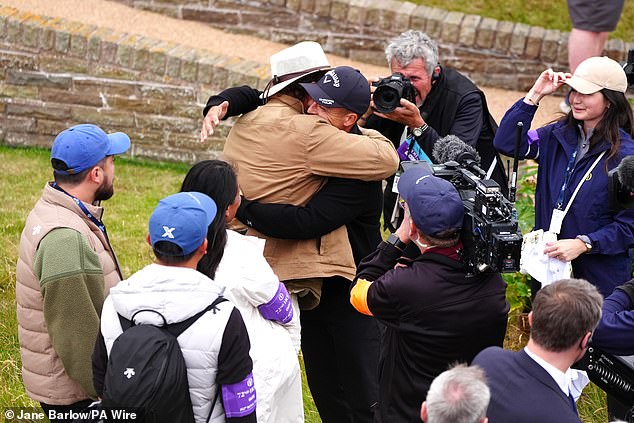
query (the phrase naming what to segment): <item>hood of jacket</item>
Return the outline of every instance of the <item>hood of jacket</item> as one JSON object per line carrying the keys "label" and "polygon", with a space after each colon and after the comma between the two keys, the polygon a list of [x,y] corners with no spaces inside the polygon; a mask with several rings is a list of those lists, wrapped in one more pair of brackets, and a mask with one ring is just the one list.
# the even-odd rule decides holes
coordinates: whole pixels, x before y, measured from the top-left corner
{"label": "hood of jacket", "polygon": [[194,269],[156,264],[150,264],[110,290],[110,295],[115,309],[119,314],[128,319],[135,315],[135,323],[161,325],[163,316],[168,324],[180,322],[194,315],[208,306],[224,291],[211,279]]}

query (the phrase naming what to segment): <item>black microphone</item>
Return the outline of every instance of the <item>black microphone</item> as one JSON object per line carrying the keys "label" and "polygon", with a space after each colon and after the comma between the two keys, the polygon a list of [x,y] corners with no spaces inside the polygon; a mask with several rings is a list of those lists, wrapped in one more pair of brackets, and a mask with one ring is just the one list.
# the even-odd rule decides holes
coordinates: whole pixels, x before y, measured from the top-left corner
{"label": "black microphone", "polygon": [[634,155],[626,156],[621,162],[616,169],[619,180],[626,190],[634,191]]}
{"label": "black microphone", "polygon": [[610,208],[614,211],[622,210],[634,207],[634,156],[626,156],[615,169],[611,170],[608,174],[608,191]]}
{"label": "black microphone", "polygon": [[432,151],[432,155],[438,163],[445,163],[449,161],[455,161],[467,169],[484,178],[487,173],[479,167],[481,160],[480,156],[476,150],[454,135],[448,135],[437,140]]}

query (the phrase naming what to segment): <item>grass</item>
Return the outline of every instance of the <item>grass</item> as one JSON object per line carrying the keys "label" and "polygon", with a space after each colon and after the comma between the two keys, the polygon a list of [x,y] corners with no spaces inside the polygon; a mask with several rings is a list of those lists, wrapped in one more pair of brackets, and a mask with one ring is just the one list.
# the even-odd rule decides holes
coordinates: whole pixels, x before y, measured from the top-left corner
{"label": "grass", "polygon": [[[502,2],[497,0],[410,0],[410,2],[452,11],[462,12],[468,14],[475,14],[500,20],[509,21],[565,31],[570,31],[572,26],[568,13],[566,0],[507,0]],[[625,41],[634,41],[634,1],[625,1],[624,9],[616,29],[609,37],[614,38],[619,38]],[[599,1],[610,1],[608,0],[595,0]]]}
{"label": "grass", "polygon": [[[0,407],[38,406],[25,395],[20,374],[21,364],[20,360],[15,312],[15,269],[20,235],[26,216],[39,197],[46,182],[51,179],[49,151],[38,149],[15,149],[0,145],[0,172],[3,176],[0,182],[0,196],[3,200],[0,204],[0,260],[0,382]],[[104,218],[113,247],[121,264],[124,275],[128,276],[153,261],[152,252],[145,240],[148,217],[160,199],[172,193],[177,192],[189,166],[184,164],[160,163],[118,158],[116,164],[115,196],[105,204]],[[306,421],[310,423],[321,422],[303,377],[303,386]]]}
{"label": "grass", "polygon": [[[14,149],[0,145],[0,172],[3,176],[0,182],[0,238],[0,302],[0,382],[0,407],[37,406],[25,394],[20,375],[20,363],[15,312],[15,266],[20,235],[26,216],[39,197],[46,182],[51,176],[48,151],[35,149]],[[152,261],[151,252],[145,241],[147,219],[160,198],[177,191],[189,166],[178,164],[166,164],[121,158],[116,161],[115,196],[107,202],[104,219],[125,275],[129,275]],[[505,343],[505,348],[518,349],[525,345],[529,335],[519,327],[518,322],[522,302],[527,293],[522,291],[522,282],[519,278],[509,285],[509,301],[515,305],[509,319],[509,326]],[[578,406],[584,422],[607,422],[607,413],[605,409],[605,394],[592,384],[584,392]],[[303,376],[303,383],[306,423],[321,423]],[[529,200],[530,187],[520,192],[527,203]],[[525,212],[529,217],[530,205]]]}

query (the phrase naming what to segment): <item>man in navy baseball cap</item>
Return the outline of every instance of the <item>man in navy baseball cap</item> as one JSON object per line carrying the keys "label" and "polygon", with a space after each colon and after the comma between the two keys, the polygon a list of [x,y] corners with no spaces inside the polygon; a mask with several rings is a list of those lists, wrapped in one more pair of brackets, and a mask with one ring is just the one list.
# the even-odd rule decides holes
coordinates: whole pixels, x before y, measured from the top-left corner
{"label": "man in navy baseball cap", "polygon": [[347,131],[369,108],[371,95],[369,83],[359,70],[346,66],[341,66],[328,71],[315,83],[300,83],[314,102],[309,107],[308,112],[323,117],[336,127]]}
{"label": "man in navy baseball cap", "polygon": [[449,235],[457,237],[460,229],[462,228],[464,216],[464,206],[458,192],[450,182],[435,176],[424,166],[417,166],[409,169],[402,174],[398,182],[398,190],[401,197],[405,202],[413,222],[417,229],[425,236],[445,238]]}
{"label": "man in navy baseball cap", "polygon": [[149,220],[149,242],[157,255],[165,257],[185,257],[196,251],[204,242],[207,238],[208,228],[216,215],[217,207],[214,201],[206,195],[198,192],[181,192],[169,196],[161,200],[153,212]]}
{"label": "man in navy baseball cap", "polygon": [[505,336],[509,306],[506,300],[506,285],[500,274],[492,271],[475,272],[463,262],[463,245],[460,238],[464,215],[464,205],[458,192],[451,183],[433,175],[431,170],[423,165],[413,165],[400,176],[397,186],[405,213],[405,217],[399,227],[369,255],[359,263],[356,277],[351,286],[350,302],[357,311],[375,317],[384,324],[385,332],[381,340],[383,355],[379,372],[379,385],[378,412],[383,421],[416,421],[420,418],[421,398],[425,397],[433,380],[455,362],[471,362],[477,353],[490,346],[502,347]]}

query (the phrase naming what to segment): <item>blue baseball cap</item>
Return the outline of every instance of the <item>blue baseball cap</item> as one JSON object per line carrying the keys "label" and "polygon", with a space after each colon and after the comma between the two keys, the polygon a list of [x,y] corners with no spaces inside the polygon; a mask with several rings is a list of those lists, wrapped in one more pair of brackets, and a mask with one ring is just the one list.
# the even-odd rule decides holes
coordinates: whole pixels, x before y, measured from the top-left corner
{"label": "blue baseball cap", "polygon": [[68,175],[79,173],[94,166],[107,156],[121,154],[127,151],[130,146],[130,138],[125,134],[121,132],[117,132],[110,134],[106,134],[102,129],[95,125],[91,124],[80,124],[67,129],[58,134],[54,141],[51,152],[51,159],[58,159],[66,164],[67,169],[63,170],[55,169],[55,173]]}
{"label": "blue baseball cap", "polygon": [[201,246],[207,235],[208,228],[216,215],[217,207],[214,201],[207,195],[197,192],[181,192],[169,196],[159,201],[149,220],[149,234],[152,247],[159,241],[167,241],[178,245],[182,250],[182,256],[190,254]]}
{"label": "blue baseball cap", "polygon": [[423,233],[432,237],[441,232],[449,230],[458,230],[462,228],[464,216],[464,206],[458,191],[450,182],[435,176],[425,167],[411,167],[400,176],[398,183],[398,192],[408,205],[410,214],[417,228]]}
{"label": "blue baseball cap", "polygon": [[343,108],[351,111],[359,115],[363,115],[369,108],[371,99],[370,86],[367,80],[358,70],[348,66],[339,66],[327,72],[315,83],[301,83],[300,85],[304,88],[314,101],[324,107],[335,108]]}

